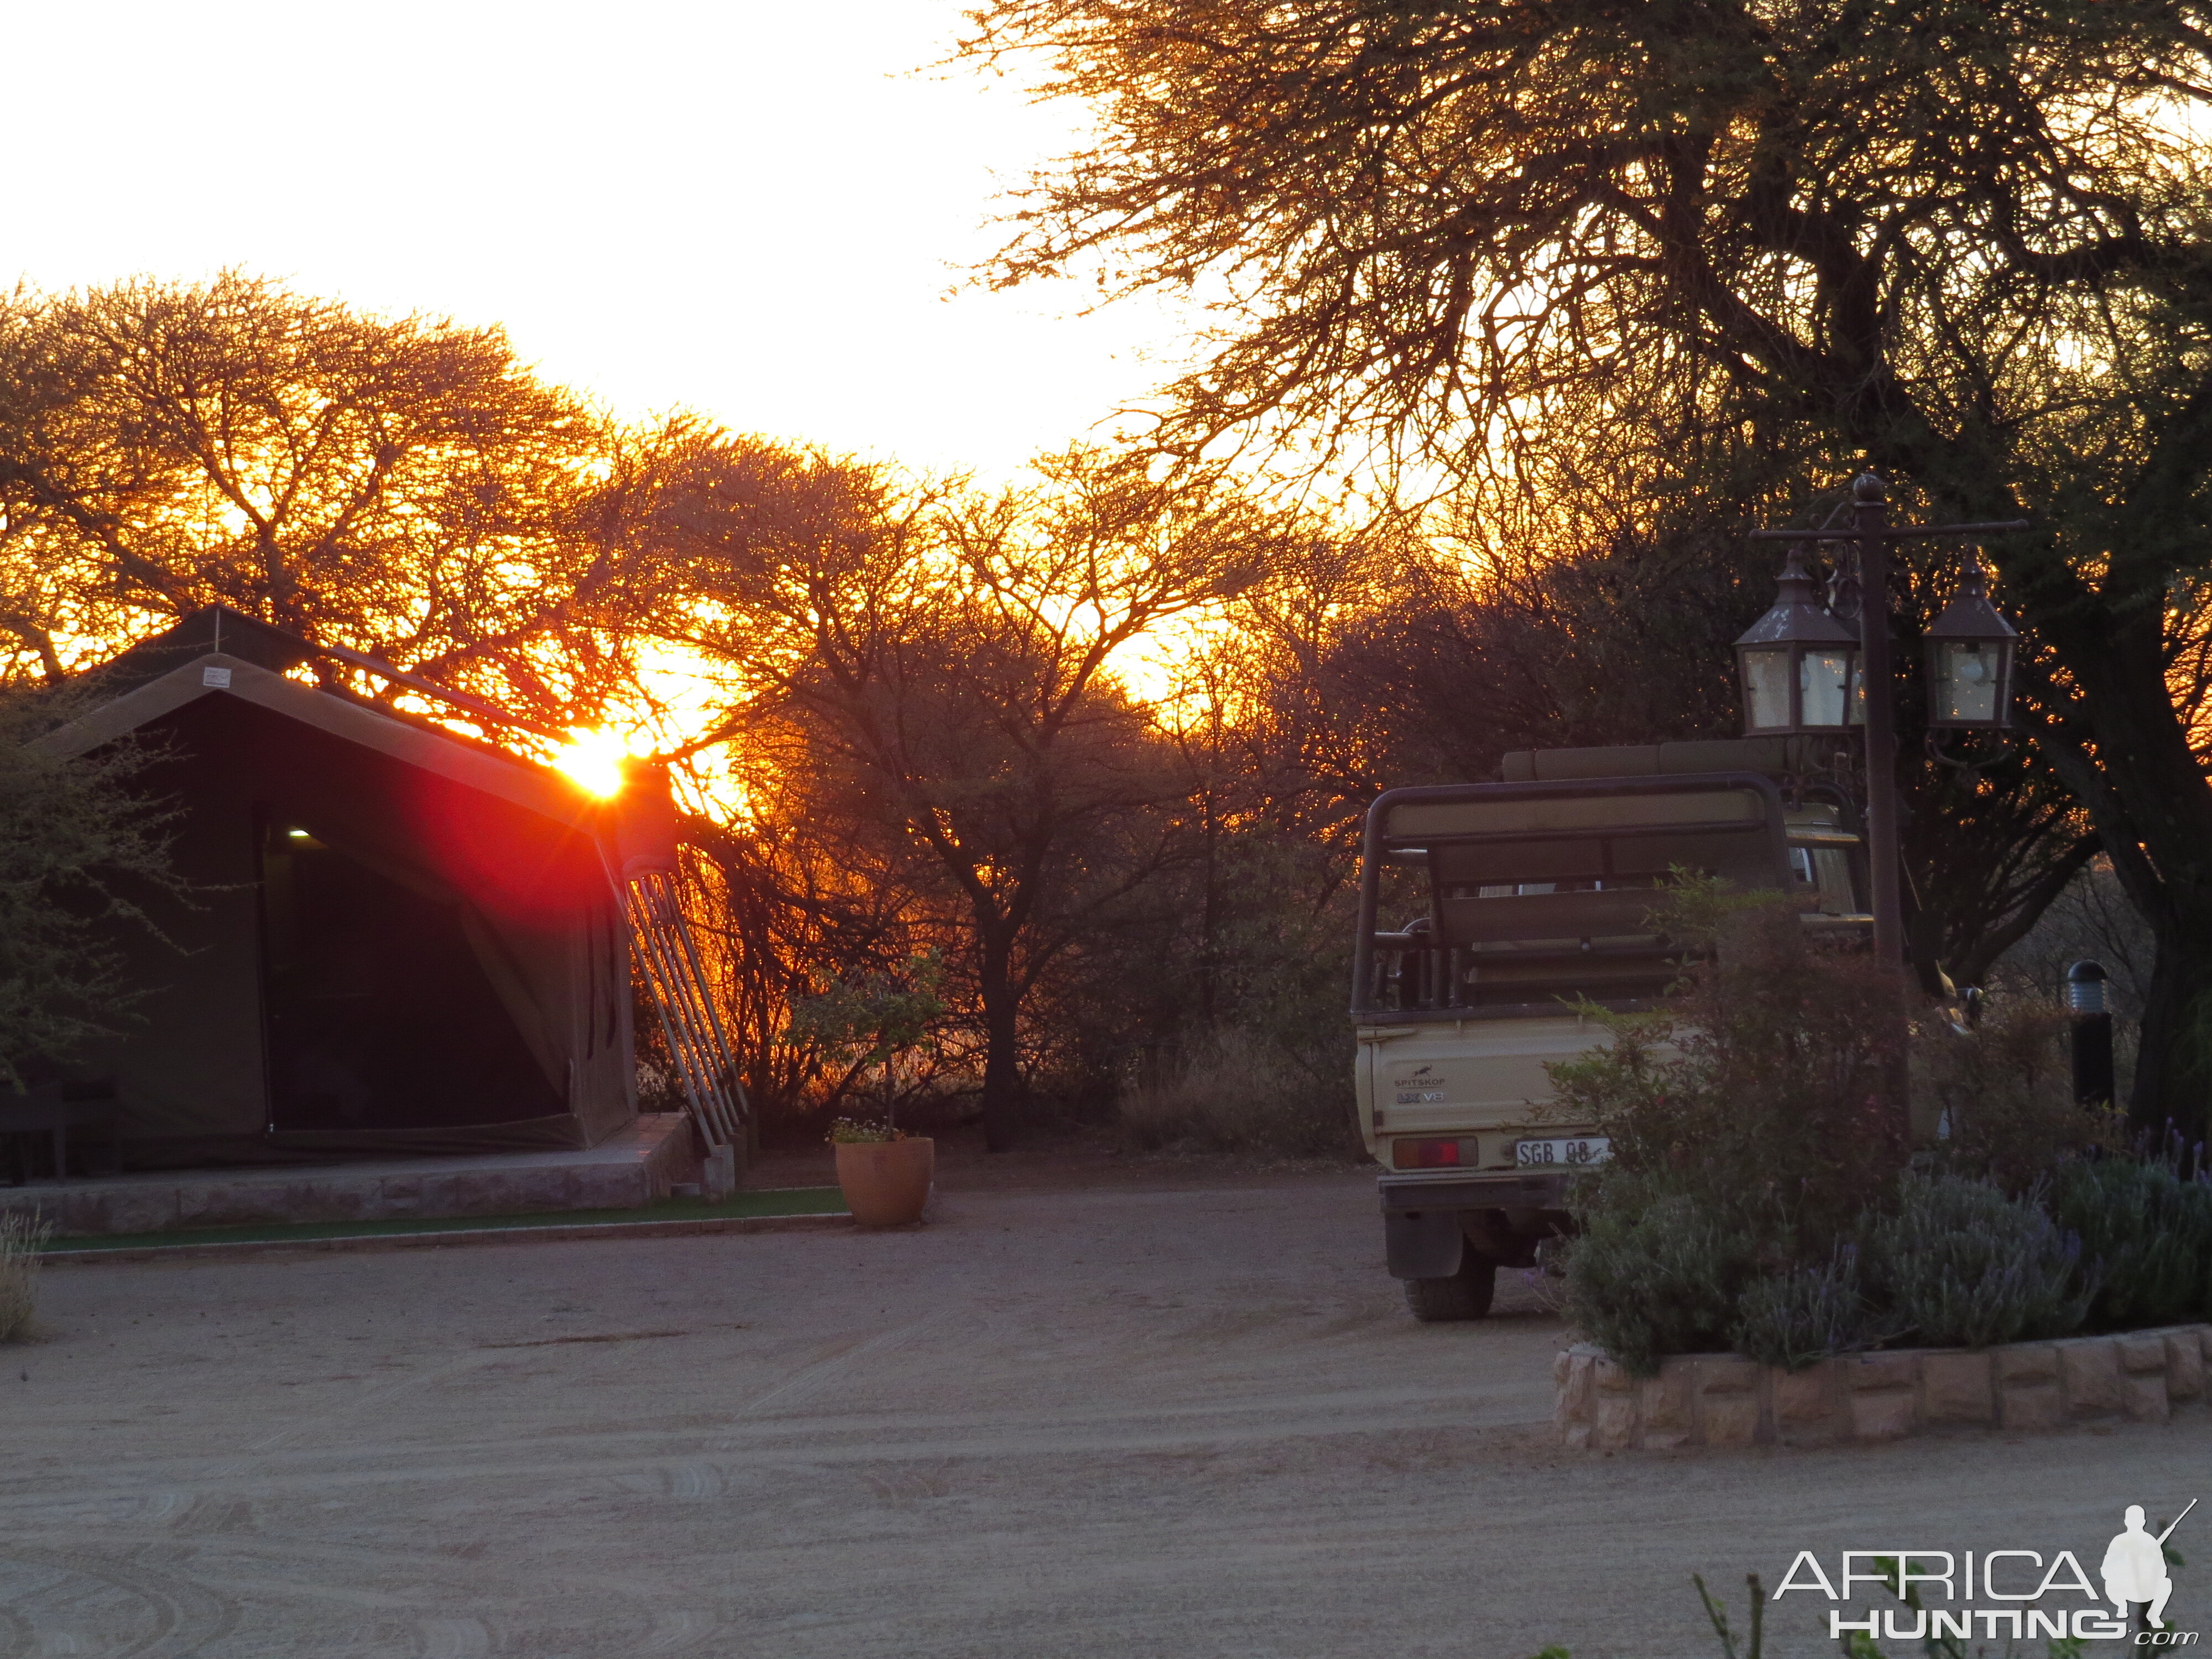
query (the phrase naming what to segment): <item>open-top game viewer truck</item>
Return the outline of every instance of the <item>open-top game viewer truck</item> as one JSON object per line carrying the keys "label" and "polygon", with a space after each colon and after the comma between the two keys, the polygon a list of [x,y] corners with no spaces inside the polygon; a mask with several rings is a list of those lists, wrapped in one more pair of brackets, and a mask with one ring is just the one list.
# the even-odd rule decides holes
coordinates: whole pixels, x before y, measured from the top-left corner
{"label": "open-top game viewer truck", "polygon": [[[1844,790],[1802,781],[1826,770],[1803,738],[1754,738],[1635,748],[1534,751],[1507,756],[1504,782],[1393,789],[1372,803],[1364,832],[1354,975],[1357,1096],[1364,1142],[1384,1169],[1379,1181],[1389,1266],[1421,1321],[1473,1319],[1489,1311],[1497,1267],[1534,1266],[1540,1244],[1570,1230],[1567,1195],[1575,1172],[1609,1155],[1597,1125],[1560,1120],[1546,1066],[1610,1042],[1610,1033],[1577,1004],[1627,1012],[1658,1008],[1680,971],[1680,951],[1648,921],[1671,872],[1683,871],[1795,895],[1808,927],[1864,928],[1864,856],[1856,811]],[[1384,913],[1408,917],[1394,929],[1380,924]]]}

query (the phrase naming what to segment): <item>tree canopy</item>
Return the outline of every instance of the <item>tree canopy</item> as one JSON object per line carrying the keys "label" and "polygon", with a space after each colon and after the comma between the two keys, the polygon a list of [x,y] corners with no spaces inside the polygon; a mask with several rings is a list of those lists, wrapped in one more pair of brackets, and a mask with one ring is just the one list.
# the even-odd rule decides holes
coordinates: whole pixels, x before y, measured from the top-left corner
{"label": "tree canopy", "polygon": [[[1300,1145],[1340,1138],[1349,1036],[1340,1018],[1352,923],[1345,905],[1359,812],[1382,787],[1492,775],[1506,749],[1709,735],[1734,718],[1726,643],[1771,591],[1733,533],[1746,513],[1795,506],[1775,469],[1818,453],[1812,422],[1768,419],[1771,448],[1682,413],[1663,509],[1635,522],[1622,421],[1586,422],[1542,480],[1474,460],[1448,511],[1355,526],[1250,491],[1220,462],[1084,450],[1043,456],[1023,481],[990,489],[730,432],[686,411],[627,423],[536,378],[497,335],[427,319],[379,319],[235,275],[198,285],[147,283],[0,303],[0,652],[9,679],[49,683],[212,599],[329,644],[366,650],[543,724],[647,731],[684,778],[696,917],[756,1102],[788,1117],[854,1088],[852,1043],[802,1011],[933,965],[927,1040],[901,1048],[895,1092],[923,1116],[982,1107],[994,1146],[1031,1109],[1173,1083],[1186,1061],[1227,1078],[1263,1050],[1266,1076],[1310,1096]],[[1923,950],[1977,975],[2100,842],[2045,760],[2021,757],[1971,780],[1931,772],[1917,785],[1910,859],[1923,879]],[[402,690],[325,659],[315,666],[333,691],[395,700]],[[1941,594],[1920,580],[1909,613],[1930,614]]]}
{"label": "tree canopy", "polygon": [[1182,852],[1176,805],[1186,787],[1114,665],[1122,647],[1249,582],[1286,526],[1215,475],[1158,482],[1129,462],[1076,452],[1043,461],[1035,485],[994,494],[927,490],[902,502],[863,471],[817,467],[806,497],[832,503],[810,535],[787,535],[787,517],[759,511],[751,452],[722,444],[698,451],[692,480],[669,491],[665,550],[684,574],[690,601],[664,618],[666,636],[728,679],[732,698],[718,729],[810,819],[854,826],[866,863],[973,941],[967,960],[981,1024],[983,1121],[994,1150],[1008,1143],[1018,1097],[1024,1003],[1060,959]]}
{"label": "tree canopy", "polygon": [[2212,532],[2212,183],[2201,136],[2212,94],[2212,38],[2203,7],[2179,0],[1960,4],[1954,0],[1681,0],[1624,9],[1601,0],[1000,0],[976,13],[973,53],[1042,53],[1055,91],[1091,100],[1102,124],[1096,145],[1034,184],[996,279],[1096,267],[1111,287],[1182,284],[1216,300],[1222,336],[1161,410],[1159,442],[1187,455],[1255,435],[1424,464],[1497,518],[1536,507],[1584,543],[1653,523],[1686,488],[1778,514],[1805,504],[1811,483],[1873,465],[1929,516],[2035,519],[2038,532],[1996,546],[2003,595],[2031,628],[2024,678],[2039,762],[2062,776],[2159,940],[2136,1108],[2197,1124],[2212,1086],[2212,808],[2201,684]]}
{"label": "tree canopy", "polygon": [[574,717],[606,668],[592,659],[594,609],[613,592],[614,559],[591,507],[610,445],[604,417],[527,373],[499,331],[420,319],[377,319],[263,280],[229,273],[201,285],[134,282],[70,295],[0,297],[0,629],[53,680],[82,644],[123,638],[217,601],[312,639],[379,655],[428,676],[474,685],[521,713]]}

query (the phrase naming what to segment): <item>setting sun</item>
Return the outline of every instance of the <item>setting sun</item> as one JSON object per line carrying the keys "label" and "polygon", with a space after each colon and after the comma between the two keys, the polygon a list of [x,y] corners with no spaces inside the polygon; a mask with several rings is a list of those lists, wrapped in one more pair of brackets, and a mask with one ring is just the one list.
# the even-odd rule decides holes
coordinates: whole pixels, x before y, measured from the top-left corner
{"label": "setting sun", "polygon": [[624,784],[623,763],[629,750],[622,736],[611,731],[570,728],[570,743],[552,757],[552,764],[589,793],[605,799],[619,794]]}

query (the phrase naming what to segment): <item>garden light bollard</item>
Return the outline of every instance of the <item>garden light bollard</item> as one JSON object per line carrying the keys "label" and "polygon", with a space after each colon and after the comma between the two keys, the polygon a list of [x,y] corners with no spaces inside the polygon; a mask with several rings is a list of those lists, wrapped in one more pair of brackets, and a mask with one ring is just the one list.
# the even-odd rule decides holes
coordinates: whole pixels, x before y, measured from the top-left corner
{"label": "garden light bollard", "polygon": [[2066,989],[2070,1013],[2070,1053],[2074,1095],[2078,1104],[2087,1107],[2111,1104],[2115,1094],[2112,1023],[2106,996],[2108,974],[2100,963],[2087,959],[2075,963],[2068,970]]}

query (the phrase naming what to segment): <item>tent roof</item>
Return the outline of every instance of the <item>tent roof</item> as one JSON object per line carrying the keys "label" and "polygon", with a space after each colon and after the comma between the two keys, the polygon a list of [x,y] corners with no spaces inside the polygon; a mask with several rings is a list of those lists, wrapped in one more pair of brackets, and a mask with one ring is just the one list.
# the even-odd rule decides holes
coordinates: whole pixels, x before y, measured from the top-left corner
{"label": "tent roof", "polygon": [[156,679],[204,655],[221,653],[281,673],[313,658],[318,652],[311,642],[217,604],[191,613],[162,632],[137,642],[88,672],[87,678],[111,697]]}
{"label": "tent roof", "polygon": [[282,672],[317,654],[313,645],[217,605],[192,614],[162,635],[133,646],[92,672],[91,682],[105,698],[39,740],[39,746],[58,754],[80,754],[117,739],[203,697],[234,697],[518,805],[597,838],[603,813],[601,803],[556,770],[516,759],[482,744],[292,680]]}

